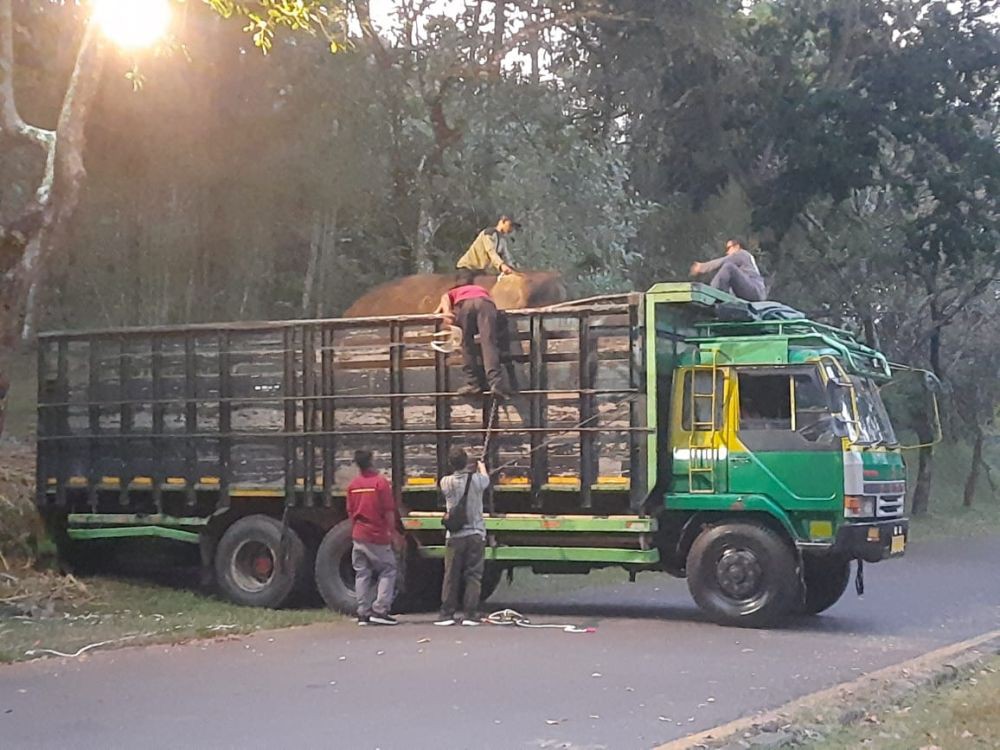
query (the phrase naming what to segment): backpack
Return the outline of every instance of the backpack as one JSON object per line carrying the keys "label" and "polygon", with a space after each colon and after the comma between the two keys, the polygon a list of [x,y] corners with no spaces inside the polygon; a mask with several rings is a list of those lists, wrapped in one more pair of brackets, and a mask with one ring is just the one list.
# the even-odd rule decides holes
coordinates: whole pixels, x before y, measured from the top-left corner
{"label": "backpack", "polygon": [[454,533],[461,530],[466,524],[468,519],[467,514],[467,500],[473,474],[469,472],[462,497],[459,501],[450,511],[447,509],[442,519],[442,526],[449,532]]}

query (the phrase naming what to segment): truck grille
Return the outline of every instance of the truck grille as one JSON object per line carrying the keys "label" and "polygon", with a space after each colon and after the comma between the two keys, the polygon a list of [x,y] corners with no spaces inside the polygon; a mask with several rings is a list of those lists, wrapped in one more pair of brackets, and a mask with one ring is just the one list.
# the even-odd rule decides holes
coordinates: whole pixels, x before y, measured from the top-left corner
{"label": "truck grille", "polygon": [[904,496],[878,496],[876,502],[876,515],[880,518],[891,518],[903,515],[904,507]]}
{"label": "truck grille", "polygon": [[893,480],[894,481],[864,482],[864,495],[869,496],[874,496],[876,500],[876,517],[881,518],[895,518],[903,515],[905,496],[905,481]]}

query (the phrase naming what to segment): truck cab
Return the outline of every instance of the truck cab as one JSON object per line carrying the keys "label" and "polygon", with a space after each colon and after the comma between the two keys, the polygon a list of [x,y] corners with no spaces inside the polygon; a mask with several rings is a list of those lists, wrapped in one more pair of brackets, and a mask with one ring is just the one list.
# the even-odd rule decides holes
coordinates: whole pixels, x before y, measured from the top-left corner
{"label": "truck cab", "polygon": [[[848,584],[851,561],[874,562],[904,554],[909,524],[904,516],[905,468],[899,446],[878,389],[892,374],[885,357],[844,331],[813,322],[786,308],[715,300],[715,305],[731,305],[726,319],[683,321],[674,304],[687,314],[717,297],[713,289],[661,284],[647,295],[648,326],[658,332],[648,380],[656,383],[656,403],[650,407],[669,428],[650,438],[658,457],[655,495],[648,506],[660,510],[660,552],[667,567],[688,576],[695,598],[722,619],[768,620],[767,607],[791,607],[767,587],[767,567],[790,550],[802,575],[802,607],[809,612],[820,612],[837,600]],[[708,553],[711,560],[691,559],[696,535],[713,526],[729,528],[713,552],[698,545],[694,557]],[[679,340],[675,333],[686,328],[688,333]]]}

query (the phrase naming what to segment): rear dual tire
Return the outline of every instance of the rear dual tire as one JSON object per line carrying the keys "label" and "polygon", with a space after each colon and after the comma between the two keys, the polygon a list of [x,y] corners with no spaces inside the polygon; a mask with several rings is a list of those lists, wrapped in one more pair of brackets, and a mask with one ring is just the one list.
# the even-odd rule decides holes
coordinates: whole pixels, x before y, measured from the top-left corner
{"label": "rear dual tire", "polygon": [[[352,558],[353,542],[351,536],[352,528],[349,520],[345,520],[330,529],[321,542],[315,559],[315,578],[318,591],[329,608],[351,616],[357,609]],[[423,612],[437,610],[441,605],[441,595],[444,572],[443,560],[420,557],[415,542],[408,540],[405,558],[399,572],[403,583],[393,604],[393,612]],[[483,577],[481,600],[485,601],[497,587],[501,579],[502,571],[494,566],[487,564]]]}
{"label": "rear dual tire", "polygon": [[309,582],[306,549],[299,534],[293,529],[268,516],[256,514],[236,520],[223,534],[216,549],[214,558],[215,578],[222,593],[230,600],[240,605],[273,608],[278,608],[286,604],[293,595],[305,589]]}

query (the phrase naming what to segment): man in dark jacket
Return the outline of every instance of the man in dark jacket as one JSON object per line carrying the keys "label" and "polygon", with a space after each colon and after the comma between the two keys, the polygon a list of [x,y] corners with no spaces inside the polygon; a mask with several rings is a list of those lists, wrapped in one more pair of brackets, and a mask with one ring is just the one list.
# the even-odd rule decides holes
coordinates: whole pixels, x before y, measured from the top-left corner
{"label": "man in dark jacket", "polygon": [[716,272],[710,284],[715,288],[724,291],[751,302],[759,302],[767,299],[764,283],[754,257],[744,248],[739,240],[729,240],[726,244],[726,253],[723,257],[705,262],[695,262],[691,267],[691,276]]}

